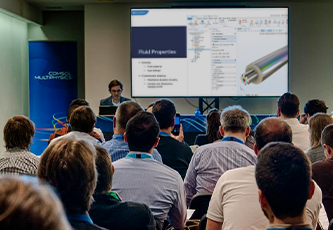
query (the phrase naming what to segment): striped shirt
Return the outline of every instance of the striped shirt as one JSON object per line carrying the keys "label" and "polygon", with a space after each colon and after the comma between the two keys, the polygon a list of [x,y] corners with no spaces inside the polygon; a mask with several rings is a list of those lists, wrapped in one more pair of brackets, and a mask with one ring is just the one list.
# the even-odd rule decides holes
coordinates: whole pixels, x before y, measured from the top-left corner
{"label": "striped shirt", "polygon": [[37,175],[37,170],[39,163],[39,157],[30,152],[30,151],[18,148],[12,148],[7,150],[0,154],[0,173],[2,174],[19,175],[24,174],[33,175]]}
{"label": "striped shirt", "polygon": [[187,203],[189,205],[191,199],[195,194],[212,193],[218,180],[222,174],[228,170],[246,166],[255,165],[257,162],[257,158],[253,150],[252,150],[244,144],[234,141],[217,141],[217,142],[199,147],[192,158],[184,181]]}

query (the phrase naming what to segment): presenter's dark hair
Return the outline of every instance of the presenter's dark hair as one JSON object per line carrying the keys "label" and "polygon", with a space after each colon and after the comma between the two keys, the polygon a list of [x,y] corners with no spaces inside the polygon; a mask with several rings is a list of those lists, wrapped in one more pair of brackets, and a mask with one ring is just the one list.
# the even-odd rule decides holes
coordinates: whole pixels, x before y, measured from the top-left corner
{"label": "presenter's dark hair", "polygon": [[96,154],[96,168],[98,173],[98,177],[97,184],[94,194],[109,192],[111,191],[113,174],[112,171],[112,165],[111,158],[107,151],[104,148],[97,144],[95,144]]}
{"label": "presenter's dark hair", "polygon": [[25,181],[20,177],[14,177],[2,176],[0,179],[0,214],[0,229],[15,229],[44,230],[70,230],[71,228],[66,217],[61,203],[50,187],[47,185],[40,185],[37,183]]}
{"label": "presenter's dark hair", "polygon": [[331,124],[327,126],[323,129],[321,136],[321,144],[323,145],[325,144],[332,148],[333,148],[333,124]]}
{"label": "presenter's dark hair", "polygon": [[95,163],[96,150],[92,144],[85,140],[76,140],[70,137],[63,137],[52,142],[43,153],[41,157],[38,169],[38,177],[41,179],[46,181],[56,188],[57,191],[67,212],[71,213],[72,212],[85,212],[89,210],[93,199],[92,195],[96,186],[97,179],[97,175]]}
{"label": "presenter's dark hair", "polygon": [[116,80],[113,80],[110,82],[108,88],[110,92],[111,90],[111,88],[115,86],[120,86],[120,89],[123,90],[123,84],[119,81],[115,79]]}
{"label": "presenter's dark hair", "polygon": [[76,108],[71,115],[69,121],[71,125],[73,131],[78,131],[87,133],[91,133],[93,130],[94,126],[96,122],[96,116],[90,107],[86,106],[81,106],[77,108]]}
{"label": "presenter's dark hair", "polygon": [[282,114],[287,117],[290,118],[296,117],[297,114],[299,109],[299,103],[300,105],[299,98],[294,94],[289,92],[284,94],[278,99],[277,104],[278,108],[280,108]]}
{"label": "presenter's dark hair", "polygon": [[35,132],[35,128],[34,124],[31,120],[24,116],[14,116],[8,120],[4,127],[3,132],[6,150],[16,147],[23,149],[29,150],[30,148],[31,140]]}
{"label": "presenter's dark hair", "polygon": [[302,215],[304,210],[305,205],[309,196],[311,177],[311,166],[308,158],[302,150],[288,143],[278,142],[273,142],[265,146],[258,154],[258,162],[256,166],[255,176],[258,187],[262,192],[266,198],[275,216],[282,220],[288,217],[297,217]]}
{"label": "presenter's dark hair", "polygon": [[263,120],[256,126],[255,131],[255,142],[257,146],[258,150],[260,150],[267,144],[271,142],[281,142],[292,143],[292,131],[290,126],[284,121],[278,118],[274,117],[270,117]]}
{"label": "presenter's dark hair", "polygon": [[219,127],[221,126],[220,117],[220,113],[218,109],[212,109],[208,112],[207,119],[207,128],[206,132],[209,142],[210,143],[211,143],[219,139],[221,139],[221,135],[219,131]]}
{"label": "presenter's dark hair", "polygon": [[309,114],[311,116],[319,112],[322,113],[327,113],[327,110],[328,108],[323,100],[315,99],[311,100],[310,100],[305,104],[304,109],[304,113]]}
{"label": "presenter's dark hair", "polygon": [[141,106],[141,105],[136,102],[129,101],[125,101],[118,106],[115,117],[116,117],[116,123],[120,128],[125,129],[128,121],[139,112],[144,110],[143,109]]}
{"label": "presenter's dark hair", "polygon": [[159,127],[158,123],[155,118],[154,115],[148,112],[140,112],[128,121],[126,128],[126,133],[129,149],[130,151],[147,152],[153,147],[159,134]]}
{"label": "presenter's dark hair", "polygon": [[160,128],[163,129],[169,128],[172,124],[174,118],[176,114],[176,109],[174,104],[171,100],[167,99],[162,99],[157,101],[156,101],[153,107],[152,111],[155,116],[157,121],[158,121]]}

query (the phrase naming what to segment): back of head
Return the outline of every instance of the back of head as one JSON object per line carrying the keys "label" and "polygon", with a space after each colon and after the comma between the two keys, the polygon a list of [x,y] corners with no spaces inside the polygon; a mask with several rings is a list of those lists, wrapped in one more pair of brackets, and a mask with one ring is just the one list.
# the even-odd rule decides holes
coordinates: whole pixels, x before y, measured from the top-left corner
{"label": "back of head", "polygon": [[54,140],[46,149],[42,154],[38,170],[38,177],[47,181],[56,188],[65,207],[67,212],[84,212],[89,210],[92,200],[92,195],[96,186],[97,174],[95,167],[95,156],[96,154],[94,146],[90,143],[84,140],[76,140],[69,137]]}
{"label": "back of head", "polygon": [[219,133],[219,128],[221,124],[220,119],[220,114],[219,110],[215,109],[211,109],[208,113],[207,118],[207,131],[206,131],[209,142],[211,143],[221,138],[220,131]]}
{"label": "back of head", "polygon": [[96,122],[96,116],[90,107],[86,106],[81,106],[77,108],[76,108],[71,115],[69,121],[73,131],[78,131],[88,133],[92,132],[95,124]]}
{"label": "back of head", "polygon": [[126,130],[126,135],[129,148],[130,151],[149,152],[154,145],[158,137],[159,133],[159,126],[153,114],[146,112],[140,112],[135,116],[127,123]]}
{"label": "back of head", "polygon": [[176,109],[174,104],[171,100],[167,99],[162,99],[157,101],[156,101],[153,107],[153,114],[155,115],[156,119],[158,122],[161,129],[166,129],[172,126],[172,123],[174,118],[176,114]]}
{"label": "back of head", "polygon": [[226,132],[232,132],[236,133],[245,132],[248,127],[249,127],[250,121],[250,117],[249,113],[240,106],[229,106],[222,111],[221,116],[221,125]]}
{"label": "back of head", "polygon": [[98,174],[98,176],[97,185],[94,193],[96,194],[101,193],[106,193],[111,191],[112,181],[113,175],[111,158],[107,151],[104,148],[97,144],[95,144],[96,154],[96,161],[95,161]]}
{"label": "back of head", "polygon": [[315,99],[311,100],[310,100],[305,104],[304,109],[304,113],[309,114],[311,116],[312,116],[317,113],[327,113],[327,110],[328,108],[323,100]]}
{"label": "back of head", "polygon": [[258,150],[260,150],[267,144],[271,142],[281,142],[292,143],[292,131],[290,126],[284,121],[278,118],[272,117],[263,120],[256,126],[255,133],[255,140]]}
{"label": "back of head", "polygon": [[333,124],[329,124],[331,125],[326,126],[322,132],[321,137],[321,141],[322,145],[326,144],[328,146],[332,148],[333,148]]}
{"label": "back of head", "polygon": [[110,92],[111,90],[111,88],[115,86],[120,86],[120,89],[123,90],[123,84],[119,81],[115,79],[116,80],[113,80],[109,83],[108,88]]}
{"label": "back of head", "polygon": [[76,99],[72,101],[67,112],[67,120],[69,121],[71,115],[73,111],[77,108],[81,106],[89,106],[89,103],[84,99]]}
{"label": "back of head", "polygon": [[310,134],[311,148],[315,148],[321,145],[321,135],[324,128],[328,125],[333,123],[333,118],[328,115],[324,113],[318,113],[311,116],[311,118],[309,120],[309,128]]}
{"label": "back of head", "polygon": [[289,92],[284,94],[278,99],[277,104],[278,108],[280,109],[282,114],[286,117],[291,118],[295,118],[297,115],[299,108],[299,103],[300,105],[299,98],[294,94]]}
{"label": "back of head", "polygon": [[31,182],[27,183],[23,181],[20,177],[0,177],[0,229],[18,229],[41,230],[67,230],[71,229],[63,210],[61,203],[52,190],[46,185],[39,185]]}
{"label": "back of head", "polygon": [[299,217],[303,215],[305,205],[309,196],[310,191],[311,171],[311,166],[308,157],[303,152],[303,151],[289,143],[278,142],[274,142],[265,146],[260,152],[258,156],[258,161],[255,174],[256,180],[258,187],[266,198],[274,216],[282,220],[289,218]]}
{"label": "back of head", "polygon": [[128,121],[139,112],[144,110],[143,109],[141,106],[141,105],[136,102],[128,101],[124,101],[126,102],[121,103],[117,109],[115,116],[116,118],[116,125],[121,128],[124,129],[125,129]]}
{"label": "back of head", "polygon": [[15,117],[9,119],[5,125],[3,131],[4,136],[5,146],[7,150],[13,148],[17,147],[17,148],[29,150],[30,148],[31,140],[34,134],[35,130],[34,124],[31,120],[24,116],[13,116]]}

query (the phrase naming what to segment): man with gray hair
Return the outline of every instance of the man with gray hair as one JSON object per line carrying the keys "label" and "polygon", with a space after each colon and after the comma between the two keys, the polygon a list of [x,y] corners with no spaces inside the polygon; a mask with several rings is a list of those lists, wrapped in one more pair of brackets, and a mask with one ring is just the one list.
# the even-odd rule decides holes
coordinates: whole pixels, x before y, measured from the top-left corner
{"label": "man with gray hair", "polygon": [[186,174],[184,182],[186,192],[187,204],[189,205],[191,199],[195,194],[212,193],[219,178],[225,171],[232,169],[256,164],[257,160],[254,151],[245,145],[246,137],[250,134],[250,129],[249,125],[250,121],[250,114],[240,106],[230,106],[223,110],[221,114],[221,125],[219,129],[221,134],[224,138],[213,143],[199,147],[193,156]]}

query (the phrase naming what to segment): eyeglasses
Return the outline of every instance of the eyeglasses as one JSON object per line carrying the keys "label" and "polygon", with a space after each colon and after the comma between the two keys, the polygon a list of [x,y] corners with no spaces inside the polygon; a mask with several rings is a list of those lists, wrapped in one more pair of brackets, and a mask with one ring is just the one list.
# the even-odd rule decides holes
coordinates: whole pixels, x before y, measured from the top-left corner
{"label": "eyeglasses", "polygon": [[111,90],[112,93],[121,93],[123,91],[121,90]]}

